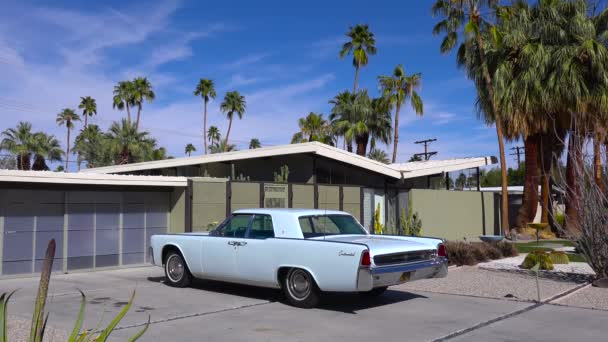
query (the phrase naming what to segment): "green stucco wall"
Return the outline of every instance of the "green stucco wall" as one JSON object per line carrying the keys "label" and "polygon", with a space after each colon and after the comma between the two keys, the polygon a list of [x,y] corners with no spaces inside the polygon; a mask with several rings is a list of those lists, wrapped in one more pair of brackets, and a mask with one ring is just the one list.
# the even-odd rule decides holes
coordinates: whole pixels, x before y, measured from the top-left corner
{"label": "green stucco wall", "polygon": [[361,209],[360,207],[361,205],[360,201],[361,191],[359,187],[353,187],[343,186],[343,210],[353,215],[358,221],[360,218]]}
{"label": "green stucco wall", "polygon": [[192,178],[192,231],[206,231],[213,228],[225,219],[226,215],[226,201],[227,179]]}
{"label": "green stucco wall", "polygon": [[170,207],[169,230],[172,233],[181,233],[185,232],[185,216],[186,194],[186,188],[177,188],[171,193],[170,200]]}
{"label": "green stucco wall", "polygon": [[260,207],[260,183],[247,183],[231,182],[231,212],[239,209],[258,208]]}
{"label": "green stucco wall", "polygon": [[332,186],[318,185],[318,209],[336,210],[340,210],[339,186]]}
{"label": "green stucco wall", "polygon": [[293,196],[292,199],[292,208],[304,208],[309,209],[314,208],[314,185],[305,185],[293,184],[292,187]]}
{"label": "green stucco wall", "polygon": [[495,234],[495,222],[499,221],[496,216],[497,210],[494,204],[493,193],[485,193],[473,191],[458,191],[436,190],[412,189],[410,194],[414,211],[419,213],[422,224],[422,235],[439,237],[451,240],[456,240],[476,238],[481,234]]}

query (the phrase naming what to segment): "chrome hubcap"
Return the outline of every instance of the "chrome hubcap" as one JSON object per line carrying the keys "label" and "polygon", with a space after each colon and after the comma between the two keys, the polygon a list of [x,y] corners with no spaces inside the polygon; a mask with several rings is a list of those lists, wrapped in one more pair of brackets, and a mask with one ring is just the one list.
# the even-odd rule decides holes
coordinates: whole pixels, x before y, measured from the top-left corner
{"label": "chrome hubcap", "polygon": [[298,300],[303,300],[307,298],[310,293],[311,289],[311,282],[308,275],[305,271],[301,270],[294,270],[290,272],[287,283],[288,290],[292,297]]}
{"label": "chrome hubcap", "polygon": [[184,267],[183,263],[181,259],[178,255],[171,255],[167,261],[166,265],[166,269],[167,277],[173,282],[178,282],[182,279],[184,272]]}

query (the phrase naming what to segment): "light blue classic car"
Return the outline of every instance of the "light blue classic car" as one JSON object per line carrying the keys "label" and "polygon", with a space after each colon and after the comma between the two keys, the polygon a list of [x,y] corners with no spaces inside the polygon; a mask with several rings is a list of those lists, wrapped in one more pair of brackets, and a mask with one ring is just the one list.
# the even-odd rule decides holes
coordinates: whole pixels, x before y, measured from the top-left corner
{"label": "light blue classic car", "polygon": [[426,278],[438,278],[447,276],[447,254],[441,239],[382,235],[370,235],[352,215],[340,211],[297,209],[248,209],[237,211],[210,233],[196,233],[155,235],[151,237],[151,254],[156,265],[164,267],[167,284],[177,287],[187,287],[193,278],[209,279],[282,289],[290,303],[295,306],[309,308],[318,305],[321,292],[358,292],[370,295],[381,295],[389,286]]}

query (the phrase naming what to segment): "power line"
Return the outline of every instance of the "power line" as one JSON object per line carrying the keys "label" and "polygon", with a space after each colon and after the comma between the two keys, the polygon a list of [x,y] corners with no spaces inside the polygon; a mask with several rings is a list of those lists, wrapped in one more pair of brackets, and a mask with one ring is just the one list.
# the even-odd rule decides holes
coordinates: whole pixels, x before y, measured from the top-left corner
{"label": "power line", "polygon": [[513,150],[516,152],[509,154],[516,157],[518,168],[521,163],[521,157],[520,157],[523,152],[521,151],[525,151],[525,148],[522,146],[517,146],[513,147],[509,150]]}

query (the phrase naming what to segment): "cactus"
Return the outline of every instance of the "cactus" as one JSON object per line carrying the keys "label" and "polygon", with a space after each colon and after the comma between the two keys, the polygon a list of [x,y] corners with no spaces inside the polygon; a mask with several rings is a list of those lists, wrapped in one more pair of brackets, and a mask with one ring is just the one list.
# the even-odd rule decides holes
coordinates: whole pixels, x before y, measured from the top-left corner
{"label": "cactus", "polygon": [[280,169],[279,172],[274,172],[274,181],[277,183],[287,183],[288,181],[289,173],[289,169],[287,165],[283,165]]}
{"label": "cactus", "polygon": [[566,253],[562,251],[553,251],[549,253],[549,257],[551,260],[553,264],[567,264],[569,263],[569,259]]}
{"label": "cactus", "polygon": [[381,217],[380,204],[378,204],[374,214],[374,223],[373,221],[374,233],[377,234],[382,234],[383,232],[384,227],[380,221]]}
{"label": "cactus", "polygon": [[400,220],[401,229],[406,236],[421,236],[422,230],[422,222],[419,218],[418,213],[413,211],[413,206],[411,196],[410,196],[408,204],[408,212],[406,217],[405,209],[402,209]]}
{"label": "cactus", "polygon": [[526,269],[530,269],[536,265],[536,264],[540,264],[540,270],[554,270],[553,263],[548,253],[541,251],[537,250],[532,252],[527,255],[522,264],[522,267]]}

